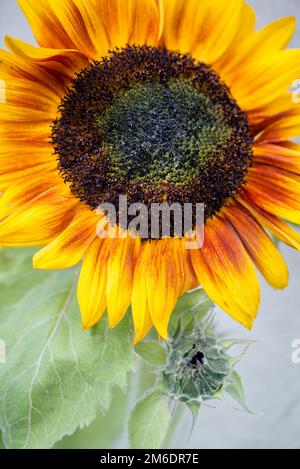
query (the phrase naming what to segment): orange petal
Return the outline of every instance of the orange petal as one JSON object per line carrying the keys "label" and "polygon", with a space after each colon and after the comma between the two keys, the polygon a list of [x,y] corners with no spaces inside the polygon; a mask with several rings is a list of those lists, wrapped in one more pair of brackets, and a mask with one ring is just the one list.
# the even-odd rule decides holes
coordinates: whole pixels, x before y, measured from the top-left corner
{"label": "orange petal", "polygon": [[298,233],[285,223],[277,217],[260,208],[254,204],[247,198],[246,194],[240,194],[239,201],[257,220],[277,238],[283,242],[296,250],[300,251],[300,234]]}
{"label": "orange petal", "polygon": [[146,278],[146,285],[149,310],[152,322],[159,333],[163,338],[168,339],[168,327],[170,316],[176,304],[178,298],[182,290],[184,279],[184,273],[182,267],[181,250],[180,245],[182,240],[176,239],[164,239],[151,242],[151,247],[150,251],[151,261],[148,266],[148,270]]}
{"label": "orange petal", "polygon": [[239,68],[238,75],[227,82],[230,86],[233,95],[243,110],[252,112],[273,101],[287,92],[295,78],[300,76],[300,50],[285,50],[276,52],[257,59],[250,64],[242,68]]}
{"label": "orange petal", "polygon": [[[42,47],[60,49],[76,49],[76,46],[69,36],[63,24],[59,20],[51,4],[51,0],[43,0],[43,2],[36,0],[17,0],[26,17],[30,25],[38,44]],[[74,16],[73,21],[73,25],[77,25],[78,22]],[[66,18],[66,24],[68,27],[68,21]]]}
{"label": "orange petal", "polygon": [[226,208],[222,211],[226,216],[236,230],[252,260],[269,283],[273,287],[277,289],[284,289],[288,284],[289,275],[286,264],[282,256],[270,238],[262,228],[249,213],[241,206],[236,204]]}
{"label": "orange petal", "polygon": [[62,2],[58,0],[44,0],[41,5],[40,0],[18,0],[30,23],[39,45],[46,48],[63,49],[76,49],[92,59],[99,59],[107,54],[108,50],[126,46],[128,44],[148,44],[155,45],[157,41],[160,27],[159,9],[155,0],[109,0],[92,0],[88,3],[83,0],[66,0]]}
{"label": "orange petal", "polygon": [[183,53],[192,52],[200,41],[202,34],[201,30],[204,22],[206,10],[198,0],[191,0],[187,2],[186,0],[162,0],[161,3],[163,7],[164,17],[162,40],[163,45],[167,48],[173,50],[177,50]]}
{"label": "orange petal", "polygon": [[35,204],[35,200],[39,203],[40,198],[50,190],[55,191],[57,190],[64,193],[67,189],[63,187],[61,178],[54,172],[47,175],[51,177],[42,177],[39,175],[34,175],[30,178],[25,179],[21,184],[14,184],[9,187],[0,198],[0,220],[2,220],[6,217],[12,214],[19,209],[25,209]]}
{"label": "orange petal", "polygon": [[6,81],[6,103],[11,105],[15,104],[21,107],[32,109],[38,109],[46,111],[56,111],[56,109],[61,97],[57,93],[57,91],[52,91],[47,84],[38,83],[21,78],[12,78],[8,81]]}
{"label": "orange petal", "polygon": [[14,183],[19,184],[26,179],[33,178],[34,176],[39,175],[40,179],[51,179],[51,178],[56,170],[56,166],[55,162],[41,163],[34,164],[28,165],[23,167],[23,165],[17,164],[19,162],[13,160],[9,163],[3,163],[0,157],[0,191],[4,191]]}
{"label": "orange petal", "polygon": [[294,17],[285,17],[271,23],[262,29],[256,32],[252,29],[252,34],[247,36],[244,40],[235,42],[233,51],[231,55],[228,59],[227,63],[223,62],[222,73],[223,78],[230,84],[239,76],[244,67],[250,64],[254,61],[264,57],[269,54],[283,49],[290,41],[295,31],[296,25],[296,21]]}
{"label": "orange petal", "polygon": [[253,130],[252,132],[257,138],[257,134],[271,124],[269,123],[275,121],[281,114],[291,109],[291,94],[287,89],[286,91],[282,90],[282,93],[276,98],[267,103],[263,104],[262,106],[258,106],[254,109],[248,111],[248,116],[250,124]]}
{"label": "orange petal", "polygon": [[296,174],[300,174],[300,148],[297,144],[293,147],[288,146],[284,144],[284,145],[268,143],[258,143],[254,145],[254,153],[255,161],[267,165],[272,165],[285,170],[296,173]]}
{"label": "orange petal", "polygon": [[[77,49],[87,56],[92,56],[95,51],[94,46],[88,32],[87,26],[85,23],[82,11],[83,2],[79,0],[46,0],[46,4],[49,3],[49,13],[51,10],[51,14],[53,22],[64,30],[66,35],[73,46],[71,49]],[[97,21],[96,16],[93,21]],[[65,48],[70,49],[70,46]],[[29,0],[31,1],[33,4],[33,0]],[[44,7],[46,10],[46,5]]]}
{"label": "orange petal", "polygon": [[214,62],[213,67],[217,71],[222,75],[224,70],[230,65],[236,55],[236,52],[239,45],[244,43],[244,41],[254,34],[255,30],[256,20],[256,14],[254,8],[246,3],[243,3],[242,8],[240,23],[235,35],[230,45],[227,50],[218,60]]}
{"label": "orange petal", "polygon": [[162,39],[163,44],[169,49],[178,50],[184,53],[190,52],[195,57],[210,63],[214,62],[224,54],[231,43],[237,32],[240,23],[243,4],[243,0],[233,0],[229,3],[225,0],[217,0],[212,3],[206,0],[201,2],[197,0],[163,0],[164,18],[164,25]]}
{"label": "orange petal", "polygon": [[264,210],[293,223],[300,224],[300,176],[294,174],[278,168],[257,163],[251,167],[247,176],[248,184],[243,188],[251,201]]}
{"label": "orange petal", "polygon": [[275,115],[274,121],[265,127],[259,134],[256,138],[256,143],[266,142],[273,143],[279,142],[283,142],[292,138],[300,136],[300,106],[291,103],[289,110],[278,115]]}
{"label": "orange petal", "polygon": [[51,136],[51,126],[56,116],[57,108],[43,100],[43,97],[31,91],[27,95],[25,90],[14,94],[9,86],[7,87],[7,102],[0,105],[0,117],[2,125],[8,125],[12,126],[14,122],[18,121],[30,125],[31,122],[43,122],[49,126],[48,136]]}
{"label": "orange petal", "polygon": [[[56,158],[53,154],[53,149],[47,142],[44,147],[43,145],[26,144],[24,141],[20,144],[16,146],[16,142],[5,142],[4,138],[0,144],[0,191],[6,188],[10,185],[14,185],[21,187],[30,179],[32,182],[35,178],[35,175],[39,173],[38,177],[39,181],[46,180],[50,181],[55,175],[54,171],[57,173],[57,163]],[[54,183],[52,180],[52,187]]]}
{"label": "orange petal", "polygon": [[147,298],[147,274],[152,260],[151,258],[152,246],[150,242],[144,242],[141,246],[139,255],[136,261],[134,272],[132,292],[131,302],[133,319],[135,331],[135,338],[134,345],[142,340],[149,332],[153,324],[150,315]]}
{"label": "orange petal", "polygon": [[204,248],[197,250],[192,250],[191,255],[193,266],[198,278],[198,280],[212,300],[237,321],[244,325],[246,328],[251,329],[253,325],[253,321],[257,314],[260,301],[260,292],[258,280],[254,267],[242,243],[234,230],[229,223],[225,220],[216,217],[207,222],[205,229],[205,237]]}
{"label": "orange petal", "polygon": [[125,238],[117,238],[112,240],[109,260],[108,264],[107,283],[107,307],[110,327],[115,327],[121,320],[124,316],[130,304],[133,283],[134,261],[137,251],[139,245],[140,247],[141,239],[132,239],[129,235]]}
{"label": "orange petal", "polygon": [[[6,35],[5,42],[7,48],[11,50],[15,54],[10,54],[11,58],[5,55],[5,60],[15,62],[23,71],[24,76],[24,71],[32,74],[36,76],[36,80],[40,81],[58,93],[62,96],[65,94],[65,85],[71,83],[76,73],[85,68],[89,65],[89,61],[86,56],[77,50],[65,49],[59,49],[43,48],[34,46],[18,39]],[[57,82],[56,88],[51,84]],[[4,50],[1,55],[5,54]]]}
{"label": "orange petal", "polygon": [[180,244],[181,254],[180,252],[183,275],[183,282],[181,291],[180,295],[182,295],[186,292],[195,288],[199,285],[198,282],[197,277],[193,268],[193,267],[190,255],[190,251],[187,247],[187,240],[184,238]]}
{"label": "orange petal", "polygon": [[51,134],[51,122],[55,119],[57,112],[57,107],[60,101],[60,98],[57,93],[52,91],[47,85],[18,77],[13,77],[6,80],[5,89],[5,102],[0,105],[0,118],[3,126],[9,125],[12,126],[12,122],[18,122],[22,123],[26,122],[30,123],[35,121],[48,123],[48,138]]}
{"label": "orange petal", "polygon": [[34,268],[39,269],[49,269],[47,270],[65,269],[73,266],[81,260],[89,246],[96,236],[96,230],[97,224],[100,218],[88,207],[85,206],[80,209],[66,229],[61,233],[49,244],[35,255],[33,259]]}
{"label": "orange petal", "polygon": [[90,245],[85,254],[79,278],[78,289],[78,298],[82,319],[83,328],[89,328],[95,325],[100,320],[106,309],[106,295],[107,273],[107,267],[111,244],[111,240],[107,239],[102,240],[97,237]]}
{"label": "orange petal", "polygon": [[105,0],[99,0],[90,4],[87,9],[85,0],[79,0],[79,4],[89,33],[96,50],[96,58],[107,55],[107,51],[115,49],[117,47],[122,48],[128,44],[143,45],[156,45],[161,28],[159,8],[156,0],[111,0],[108,2]]}
{"label": "orange petal", "polygon": [[0,244],[2,247],[21,246],[40,246],[48,244],[56,236],[69,224],[73,217],[75,209],[78,204],[77,200],[70,196],[69,188],[63,184],[60,185],[41,194],[30,202],[16,210],[11,215],[0,222]]}

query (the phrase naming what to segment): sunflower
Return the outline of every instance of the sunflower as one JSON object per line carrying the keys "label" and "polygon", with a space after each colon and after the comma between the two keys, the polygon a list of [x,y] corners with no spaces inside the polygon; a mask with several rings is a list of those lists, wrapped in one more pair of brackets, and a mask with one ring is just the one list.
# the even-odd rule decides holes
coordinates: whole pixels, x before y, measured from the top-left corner
{"label": "sunflower", "polygon": [[[187,291],[201,285],[212,300],[237,321],[250,330],[257,314],[260,298],[257,269],[275,289],[284,289],[288,283],[288,270],[282,256],[273,243],[274,237],[299,251],[300,236],[288,223],[300,224],[300,146],[291,140],[300,133],[300,106],[292,100],[290,90],[293,81],[300,76],[300,50],[285,50],[295,28],[295,18],[281,18],[257,32],[254,10],[242,0],[43,0],[18,0],[32,28],[38,47],[6,36],[7,50],[0,51],[0,77],[6,83],[6,102],[0,105],[0,221],[0,246],[39,246],[43,248],[32,258],[36,269],[66,269],[82,262],[78,285],[78,297],[84,328],[93,327],[107,310],[110,327],[117,326],[131,304],[137,343],[154,327],[162,337],[167,338],[169,319],[179,297]],[[117,204],[119,194],[126,194],[129,203],[143,202],[147,207],[162,202],[205,203],[205,241],[202,249],[186,249],[186,238],[175,236],[147,239],[140,237],[99,237],[96,230],[111,224],[106,215],[96,210],[103,202]]]}

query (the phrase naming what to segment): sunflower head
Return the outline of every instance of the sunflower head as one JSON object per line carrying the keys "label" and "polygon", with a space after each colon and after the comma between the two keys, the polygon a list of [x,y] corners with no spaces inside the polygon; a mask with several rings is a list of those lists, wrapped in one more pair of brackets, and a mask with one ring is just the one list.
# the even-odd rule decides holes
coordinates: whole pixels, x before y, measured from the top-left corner
{"label": "sunflower head", "polygon": [[[270,234],[300,251],[300,236],[287,222],[300,224],[300,147],[292,140],[300,134],[300,107],[287,92],[300,75],[300,50],[285,50],[295,28],[295,18],[284,18],[256,31],[254,10],[243,0],[109,0],[60,0],[18,0],[33,30],[38,48],[10,37],[5,40],[9,50],[0,51],[0,80],[5,80],[5,102],[0,107],[0,226],[0,246],[43,246],[34,257],[34,268],[64,270],[82,261],[78,287],[78,297],[84,328],[92,327],[107,310],[110,326],[118,325],[131,304],[137,342],[154,326],[160,335],[167,338],[169,319],[180,295],[201,285],[211,299],[237,321],[249,329],[253,326],[260,303],[260,290],[256,268],[274,288],[282,289],[288,285],[288,269]],[[148,236],[99,238],[98,233],[111,224],[111,220],[95,209],[103,204],[112,204],[119,213],[119,195],[126,195],[129,208],[141,203],[147,208],[147,228],[150,228],[152,204],[188,204],[192,207],[195,227],[195,204],[205,205],[205,238],[203,248],[187,250],[185,239],[174,231],[154,239],[150,230]],[[205,367],[204,351],[188,354],[191,372],[194,365]],[[125,228],[117,218],[117,228]]]}
{"label": "sunflower head", "polygon": [[239,107],[232,97],[228,88],[208,65],[196,61],[189,55],[184,55],[161,48],[128,46],[122,50],[117,49],[100,62],[95,62],[81,72],[59,106],[60,117],[53,123],[52,140],[58,160],[58,167],[65,181],[71,184],[71,189],[74,195],[94,208],[104,203],[110,203],[119,209],[119,195],[127,195],[128,204],[143,203],[150,210],[153,203],[205,203],[205,217],[209,218],[219,211],[228,198],[238,194],[252,160],[252,142],[247,115]]}

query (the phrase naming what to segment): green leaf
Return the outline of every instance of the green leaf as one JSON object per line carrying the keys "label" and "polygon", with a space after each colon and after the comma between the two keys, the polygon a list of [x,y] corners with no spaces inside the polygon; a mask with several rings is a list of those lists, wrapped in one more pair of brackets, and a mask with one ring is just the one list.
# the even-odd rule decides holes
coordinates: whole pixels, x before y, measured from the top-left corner
{"label": "green leaf", "polygon": [[197,420],[197,419],[201,405],[200,403],[193,402],[189,402],[188,401],[187,406],[191,413],[193,418],[193,423],[190,434],[191,432],[191,435],[195,427]]}
{"label": "green leaf", "polygon": [[123,393],[119,388],[114,387],[112,395],[114,396],[109,410],[105,415],[99,414],[92,424],[86,428],[77,430],[73,435],[65,437],[55,445],[54,449],[98,449],[115,448],[122,433],[126,427],[126,423],[128,416],[128,405],[129,393]]}
{"label": "green leaf", "polygon": [[155,391],[148,394],[141,399],[132,410],[129,420],[128,427],[130,446],[134,449],[159,449],[166,436],[171,417],[166,397],[159,391]]}
{"label": "green leaf", "polygon": [[215,306],[206,294],[203,289],[199,288],[187,293],[180,297],[172,314],[169,329],[171,337],[173,336],[178,326],[179,320],[183,329],[193,328],[195,323],[198,323],[204,319],[212,309]]}
{"label": "green leaf", "polygon": [[174,311],[177,312],[177,311],[181,314],[185,314],[189,312],[199,312],[206,316],[207,313],[214,305],[206,294],[203,289],[199,288],[192,291],[188,292],[179,298],[176,306]]}
{"label": "green leaf", "polygon": [[135,348],[136,353],[143,359],[153,366],[165,366],[167,358],[167,353],[165,349],[162,344],[157,341],[143,341],[136,345]]}
{"label": "green leaf", "polygon": [[227,350],[228,350],[235,346],[240,345],[244,345],[248,346],[252,344],[256,344],[258,342],[254,340],[244,339],[224,339],[220,341],[220,342],[222,346],[223,347]]}
{"label": "green leaf", "polygon": [[[247,405],[243,386],[241,379],[237,372],[233,371],[230,376],[228,381],[225,385],[222,393],[221,394],[224,392],[231,396],[245,411],[256,416],[260,416],[263,414],[251,411]],[[226,404],[226,400],[223,395],[222,401],[223,400]]]}
{"label": "green leaf", "polygon": [[229,381],[226,385],[224,389],[227,393],[231,395],[236,401],[244,405],[245,405],[245,395],[243,387],[242,382],[237,372],[233,371],[230,377]]}
{"label": "green leaf", "polygon": [[34,271],[31,266],[32,250],[17,249],[0,251],[0,338],[6,342],[7,356],[6,364],[0,366],[0,427],[4,443],[7,448],[50,448],[65,435],[72,434],[78,427],[83,428],[91,423],[99,411],[106,413],[110,406],[112,386],[117,385],[125,391],[128,371],[133,369],[135,356],[131,345],[129,322],[126,318],[118,328],[109,331],[105,318],[92,330],[82,331],[76,295],[77,272],[73,270],[54,272]]}

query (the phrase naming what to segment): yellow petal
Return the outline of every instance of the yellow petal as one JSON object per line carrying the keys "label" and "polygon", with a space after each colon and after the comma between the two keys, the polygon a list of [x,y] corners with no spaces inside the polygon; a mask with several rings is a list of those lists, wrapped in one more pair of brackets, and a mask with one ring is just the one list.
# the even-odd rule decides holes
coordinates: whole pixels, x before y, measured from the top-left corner
{"label": "yellow petal", "polygon": [[254,8],[246,3],[243,3],[239,26],[236,33],[226,51],[220,58],[213,63],[213,68],[222,75],[223,71],[227,69],[236,56],[236,51],[240,44],[244,43],[244,41],[254,34],[255,30],[256,20],[256,14]]}
{"label": "yellow petal", "polygon": [[106,31],[109,44],[109,48],[114,49],[117,47],[124,47],[128,44],[143,45],[156,45],[158,39],[160,27],[160,17],[158,5],[155,0],[111,0],[108,2],[105,0],[98,0],[97,5],[98,16],[101,20],[101,27]]}
{"label": "yellow petal", "polygon": [[[63,28],[71,42],[75,47],[72,49],[77,49],[87,56],[92,56],[95,51],[94,46],[88,32],[81,10],[82,2],[78,0],[47,0],[52,11],[52,15],[55,19],[56,24],[59,24]],[[98,20],[95,16],[94,21]]]}
{"label": "yellow petal", "polygon": [[244,325],[247,329],[252,329],[254,318],[256,317],[260,301],[260,292],[258,280],[254,267],[242,243],[233,229],[225,220],[216,217],[207,222],[205,229],[205,237],[204,248],[191,251],[191,255],[193,266],[198,278],[198,280],[212,300],[237,321]]}
{"label": "yellow petal", "polygon": [[38,43],[44,48],[65,49],[76,49],[91,58],[98,60],[117,47],[123,47],[129,44],[144,44],[155,45],[158,38],[160,26],[160,18],[158,6],[155,0],[97,0],[92,0],[88,3],[84,0],[45,0],[41,2],[37,0],[18,0],[30,23]]}
{"label": "yellow petal", "polygon": [[65,269],[73,266],[81,260],[89,246],[96,236],[96,228],[99,217],[88,207],[84,207],[79,211],[66,229],[49,244],[35,255],[33,259],[34,268],[41,269],[49,269],[53,270],[60,269]]}
{"label": "yellow petal", "polygon": [[211,64],[217,61],[229,49],[232,42],[235,37],[240,26],[241,18],[243,11],[244,0],[232,0],[229,2],[226,0],[217,0],[213,2],[208,0],[208,5],[209,7],[205,19],[203,31],[203,39],[197,48],[196,55],[197,58]]}
{"label": "yellow petal", "polygon": [[[19,146],[16,141],[10,142],[6,142],[4,137],[0,144],[0,190],[2,191],[10,185],[20,188],[25,186],[27,180],[33,183],[36,178],[35,176],[39,173],[38,180],[38,184],[42,181],[51,181],[52,187],[56,178],[59,179],[57,172],[57,163],[56,158],[53,154],[53,149],[48,143],[44,144],[35,145],[31,142],[19,141]],[[1,198],[0,205],[1,207]]]}
{"label": "yellow petal", "polygon": [[146,284],[148,304],[150,314],[153,324],[159,333],[163,338],[168,339],[168,326],[170,317],[179,296],[182,290],[184,279],[184,274],[182,266],[181,251],[180,246],[181,240],[177,239],[164,239],[151,242],[151,262],[148,269],[146,280]]}
{"label": "yellow petal", "polygon": [[121,320],[125,314],[130,304],[132,290],[134,266],[134,258],[136,254],[136,246],[140,244],[140,239],[133,239],[128,234],[127,238],[117,238],[112,240],[109,260],[108,264],[107,285],[107,307],[110,327],[115,327]]}
{"label": "yellow petal", "polygon": [[5,92],[6,101],[0,105],[0,117],[2,125],[6,125],[6,122],[11,123],[11,121],[29,122],[38,121],[49,122],[48,129],[48,139],[51,134],[51,122],[55,119],[57,112],[57,107],[60,101],[60,97],[55,90],[55,92],[46,84],[19,77],[16,78],[12,77],[6,79]]}
{"label": "yellow petal", "polygon": [[19,78],[15,79],[6,80],[6,103],[29,109],[38,109],[55,113],[61,98],[58,93],[51,90],[47,84],[38,83],[24,79]]}
{"label": "yellow petal", "polygon": [[209,0],[188,0],[164,0],[164,26],[162,39],[163,43],[167,48],[180,51],[184,53],[190,52],[195,57],[208,63],[212,63],[221,57],[226,51],[230,45],[238,30],[240,22],[244,4],[243,0],[233,0],[229,2],[226,0],[216,0],[212,2]]}
{"label": "yellow petal", "polygon": [[[65,91],[60,75],[52,76],[48,69],[44,69],[26,57],[21,57],[10,52],[0,49],[0,71],[1,75],[6,81],[10,81],[12,79],[16,79],[29,80],[30,83],[39,84],[51,90],[51,92],[57,94],[62,93],[62,96]],[[38,49],[33,46],[29,46]]]}
{"label": "yellow petal", "polygon": [[16,121],[20,123],[30,125],[31,122],[37,122],[35,121],[44,122],[49,124],[49,135],[51,135],[51,125],[55,117],[55,112],[52,110],[47,110],[43,109],[42,101],[37,98],[36,101],[33,96],[31,102],[33,107],[35,102],[37,106],[34,110],[29,104],[26,108],[20,107],[17,103],[11,104],[1,104],[0,111],[0,117],[1,121],[5,126],[8,122],[11,126]]}
{"label": "yellow petal", "polygon": [[277,238],[283,242],[296,250],[300,251],[300,234],[294,230],[287,224],[274,215],[262,209],[254,204],[247,198],[246,194],[242,193],[239,198],[239,202],[268,230]]}
{"label": "yellow petal", "polygon": [[290,88],[292,83],[295,79],[295,77],[300,76],[300,50],[286,50],[267,55],[254,61],[250,64],[240,69],[237,77],[229,82],[233,96],[237,101],[244,111],[252,111],[261,107],[275,100],[285,93]]}
{"label": "yellow petal", "polygon": [[187,247],[187,241],[184,237],[182,241],[179,246],[180,252],[183,275],[183,282],[181,291],[179,295],[182,295],[188,291],[194,289],[199,285],[197,279],[192,263],[190,256],[190,251]]}
{"label": "yellow petal", "polygon": [[0,190],[1,192],[5,191],[8,187],[11,187],[14,183],[19,184],[26,179],[30,179],[37,175],[39,175],[40,180],[47,179],[51,180],[55,171],[57,171],[57,166],[55,162],[41,163],[32,164],[27,166],[20,164],[12,159],[10,162],[4,162],[0,157]]}
{"label": "yellow petal", "polygon": [[283,144],[263,143],[256,143],[254,147],[254,153],[255,161],[261,163],[278,167],[297,174],[300,174],[300,146],[292,143],[283,142]]}
{"label": "yellow petal", "polygon": [[291,107],[289,110],[278,115],[276,115],[276,119],[268,125],[266,125],[262,132],[260,132],[256,139],[256,143],[265,142],[283,142],[296,137],[300,135],[300,105],[293,105],[291,102]]}
{"label": "yellow petal", "polygon": [[146,286],[147,282],[147,272],[152,261],[151,258],[151,243],[145,241],[140,248],[140,252],[135,265],[131,301],[133,321],[134,322],[135,336],[134,345],[142,340],[148,333],[153,325],[150,316],[147,298],[147,290]]}
{"label": "yellow petal", "polygon": [[264,210],[277,216],[293,223],[300,224],[300,176],[278,168],[257,163],[250,168],[247,177],[248,183],[244,188],[249,199],[256,205],[260,207]]}
{"label": "yellow petal", "polygon": [[284,48],[290,41],[295,31],[296,21],[294,17],[285,17],[271,23],[259,31],[255,32],[247,37],[242,41],[237,41],[231,55],[228,59],[227,63],[223,62],[222,73],[222,77],[230,84],[234,82],[236,78],[243,72],[243,68],[250,64],[252,62]]}
{"label": "yellow petal", "polygon": [[201,39],[202,31],[202,27],[205,18],[206,8],[202,3],[197,0],[161,0],[164,16],[162,42],[166,48],[173,50],[177,50],[183,53],[192,52]]}
{"label": "yellow petal", "polygon": [[270,238],[262,228],[249,213],[242,207],[236,204],[223,210],[230,222],[236,230],[252,260],[273,288],[280,289],[287,288],[289,277],[288,269],[282,256]]}
{"label": "yellow petal", "polygon": [[48,48],[38,47],[16,38],[7,35],[5,38],[5,43],[6,47],[19,57],[36,62],[50,61],[51,59],[58,58],[61,56],[80,56],[80,52],[74,49],[64,49]]}
{"label": "yellow petal", "polygon": [[2,220],[6,217],[12,214],[19,209],[23,210],[35,204],[36,201],[38,204],[41,198],[49,196],[49,190],[51,195],[57,191],[64,193],[67,190],[62,187],[62,182],[56,172],[48,173],[49,178],[38,175],[34,175],[30,178],[25,179],[21,184],[14,184],[9,187],[0,198],[0,220]]}
{"label": "yellow petal", "polygon": [[11,84],[18,88],[27,87],[27,91],[33,91],[29,93],[24,93],[23,99],[30,102],[34,99],[52,100],[54,104],[54,117],[56,117],[57,107],[61,99],[66,93],[67,89],[72,83],[76,73],[87,67],[89,63],[85,56],[81,55],[77,51],[67,50],[44,49],[27,44],[22,41],[8,37],[6,40],[7,46],[16,53],[0,50],[0,73],[2,77],[6,82],[8,90]]}
{"label": "yellow petal", "polygon": [[242,7],[242,11],[241,16],[239,27],[232,43],[232,48],[244,41],[255,32],[256,20],[256,14],[255,10],[250,4],[244,3]]}
{"label": "yellow petal", "polygon": [[30,25],[38,44],[42,47],[60,49],[76,49],[75,45],[70,38],[65,29],[65,28],[58,19],[51,5],[50,0],[43,0],[42,2],[39,0],[17,0],[26,17]]}
{"label": "yellow petal", "polygon": [[85,254],[79,278],[78,289],[78,298],[82,319],[83,328],[89,328],[95,325],[100,320],[106,309],[106,295],[107,273],[107,265],[110,251],[111,241],[108,239],[102,240],[97,237],[92,243]]}
{"label": "yellow petal", "polygon": [[42,246],[47,244],[53,240],[70,222],[74,216],[75,209],[79,202],[70,196],[69,188],[62,184],[47,191],[32,200],[32,203],[28,203],[13,212],[11,215],[0,222],[0,246],[4,247],[19,246]]}

